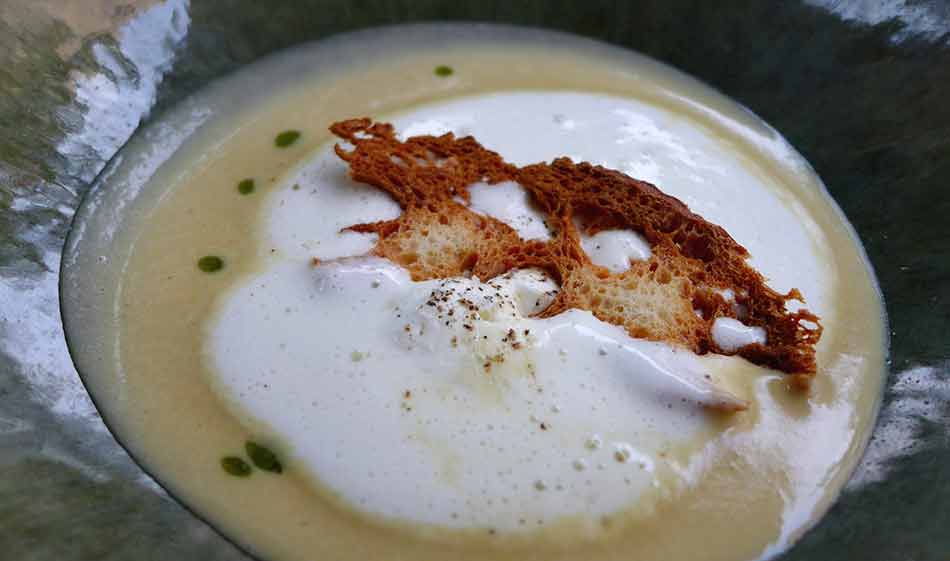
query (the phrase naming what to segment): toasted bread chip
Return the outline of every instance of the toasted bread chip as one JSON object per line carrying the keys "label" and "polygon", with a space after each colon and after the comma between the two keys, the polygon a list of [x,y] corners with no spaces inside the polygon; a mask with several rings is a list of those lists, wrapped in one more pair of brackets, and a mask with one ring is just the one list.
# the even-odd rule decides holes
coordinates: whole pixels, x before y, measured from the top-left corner
{"label": "toasted bread chip", "polygon": [[[363,118],[337,122],[329,129],[352,147],[335,146],[336,153],[349,164],[352,178],[389,193],[403,209],[395,220],[353,225],[347,229],[380,235],[372,253],[404,266],[415,281],[472,274],[485,281],[516,268],[536,267],[547,271],[561,285],[559,295],[538,317],[550,317],[572,308],[587,310],[600,320],[623,327],[633,337],[678,344],[698,353],[737,354],[757,364],[791,374],[795,385],[806,387],[816,371],[815,348],[823,330],[818,317],[804,309],[788,311],[787,301],[805,301],[796,288],[783,295],[768,287],[763,276],[747,264],[748,252],[720,227],[691,212],[685,204],[652,185],[609,169],[560,157],[552,162],[518,167],[504,161],[498,154],[483,147],[472,137],[457,138],[452,134],[397,139],[392,125]],[[474,213],[458,200],[469,201],[468,185],[478,182],[496,183],[513,180],[525,188],[543,211],[553,235],[550,241],[524,240],[511,227],[497,219]],[[586,235],[609,229],[628,229],[643,235],[653,252],[649,260],[632,262],[629,269],[618,274],[592,263],[582,248],[574,217],[582,217]],[[712,325],[718,317],[731,317],[766,330],[767,343],[746,345],[731,353],[719,347],[712,338]],[[719,292],[728,289],[735,293],[735,302],[728,302]]]}

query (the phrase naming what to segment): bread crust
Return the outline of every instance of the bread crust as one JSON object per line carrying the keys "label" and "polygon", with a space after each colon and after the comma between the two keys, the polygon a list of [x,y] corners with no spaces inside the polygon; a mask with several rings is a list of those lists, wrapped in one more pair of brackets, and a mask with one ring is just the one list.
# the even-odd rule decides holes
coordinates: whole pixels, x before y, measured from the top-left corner
{"label": "bread crust", "polygon": [[[794,375],[790,380],[805,388],[816,371],[815,346],[823,332],[819,317],[805,309],[787,310],[786,302],[805,300],[796,288],[783,295],[770,288],[762,275],[746,263],[750,254],[721,227],[690,211],[685,204],[654,186],[610,169],[564,158],[522,167],[512,165],[468,136],[418,136],[399,141],[391,125],[362,118],[336,122],[329,130],[350,146],[335,145],[336,154],[349,164],[352,179],[373,186],[391,195],[403,210],[397,219],[349,226],[349,231],[378,233],[378,240],[371,253],[406,267],[415,281],[471,274],[484,281],[518,268],[535,267],[545,270],[561,285],[560,293],[538,317],[550,317],[572,308],[587,310],[603,321],[622,327],[633,337],[678,344],[698,353],[737,354],[756,364]],[[523,240],[514,229],[497,219],[475,213],[462,203],[470,200],[468,186],[477,182],[496,183],[513,180],[526,189],[546,216],[552,240]],[[581,247],[576,217],[587,235],[610,229],[632,229],[651,245],[651,258],[633,262],[627,271],[615,273],[593,263]],[[712,325],[718,317],[731,317],[766,330],[767,343],[746,345],[732,352],[719,347],[712,337]],[[736,302],[728,302],[719,292],[730,289]]]}

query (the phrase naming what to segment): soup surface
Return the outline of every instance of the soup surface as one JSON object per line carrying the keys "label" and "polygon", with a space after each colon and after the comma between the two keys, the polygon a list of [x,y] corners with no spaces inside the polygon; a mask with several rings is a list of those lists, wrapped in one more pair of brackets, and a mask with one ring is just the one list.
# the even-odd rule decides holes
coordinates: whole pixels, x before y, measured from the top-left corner
{"label": "soup surface", "polygon": [[[843,485],[866,441],[878,404],[886,347],[880,298],[860,244],[806,162],[776,132],[738,105],[674,70],[628,52],[557,34],[483,26],[422,26],[361,33],[284,53],[221,81],[155,126],[187,131],[187,141],[165,149],[170,156],[124,204],[92,211],[117,213],[109,255],[96,260],[93,287],[102,305],[80,334],[66,312],[71,345],[97,401],[126,447],[176,494],[241,544],[267,559],[558,559],[758,559],[780,552],[821,515]],[[613,168],[658,186],[728,232],[751,253],[751,262],[780,293],[797,286],[825,328],[818,350],[818,373],[808,394],[792,389],[784,376],[735,357],[695,354],[663,343],[638,340],[578,309],[545,319],[533,317],[557,293],[558,285],[539,270],[519,270],[487,282],[465,277],[414,282],[398,264],[367,256],[376,235],[340,231],[351,224],[395,218],[401,210],[386,194],[351,180],[326,127],[356,115],[393,123],[401,136],[447,133],[470,135],[518,166],[565,156]],[[509,223],[526,239],[551,236],[520,185],[474,185],[469,208]],[[651,255],[649,245],[634,231],[608,231],[582,239],[590,259],[616,273]],[[723,348],[758,341],[764,334],[733,320],[717,326],[714,336]],[[104,180],[114,186],[144,172],[130,163]],[[749,409],[727,415],[703,406],[740,399]],[[163,151],[146,136],[128,151]],[[83,259],[66,265],[81,272]]]}

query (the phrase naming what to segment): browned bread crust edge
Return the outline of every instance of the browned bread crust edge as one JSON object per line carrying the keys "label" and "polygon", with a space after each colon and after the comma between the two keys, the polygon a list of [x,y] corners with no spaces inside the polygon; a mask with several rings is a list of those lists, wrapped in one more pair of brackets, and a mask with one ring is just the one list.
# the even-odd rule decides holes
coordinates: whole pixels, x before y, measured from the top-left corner
{"label": "browned bread crust edge", "polygon": [[[563,158],[522,167],[511,165],[470,137],[418,136],[399,141],[391,125],[364,118],[340,121],[329,127],[332,133],[352,146],[335,146],[336,153],[349,164],[352,178],[389,193],[404,211],[394,220],[350,226],[351,231],[378,233],[379,239],[372,253],[403,265],[416,281],[472,273],[484,281],[515,268],[536,267],[548,271],[562,287],[558,297],[539,316],[549,317],[571,308],[588,310],[601,320],[624,327],[631,336],[680,344],[697,353],[737,354],[756,364],[794,375],[792,381],[805,388],[816,372],[815,347],[823,330],[818,317],[804,308],[789,312],[786,302],[805,300],[796,288],[783,295],[768,287],[763,276],[747,264],[748,252],[723,229],[689,210],[685,204],[648,183],[602,167]],[[524,240],[506,223],[471,211],[458,200],[469,201],[468,185],[482,181],[492,184],[512,180],[524,187],[547,216],[547,224],[553,235],[550,241]],[[583,217],[583,227],[589,235],[605,229],[629,229],[640,233],[651,246],[652,256],[617,274],[592,263],[582,248],[573,217]],[[766,330],[767,343],[746,345],[731,353],[719,347],[712,338],[712,324],[718,317],[731,317]],[[717,291],[731,288],[736,302],[729,303]]]}

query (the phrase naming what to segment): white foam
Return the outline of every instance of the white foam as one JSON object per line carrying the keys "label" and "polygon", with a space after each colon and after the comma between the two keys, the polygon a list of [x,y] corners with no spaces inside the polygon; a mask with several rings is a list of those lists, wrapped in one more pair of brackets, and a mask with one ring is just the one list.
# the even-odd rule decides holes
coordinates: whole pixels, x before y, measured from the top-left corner
{"label": "white foam", "polygon": [[312,258],[331,259],[367,253],[376,242],[377,235],[342,231],[346,227],[356,224],[396,218],[400,213],[399,206],[391,197],[375,188],[353,181],[349,176],[346,164],[330,150],[324,150],[313,160],[292,173],[271,197],[268,221],[268,243],[259,248],[264,254],[279,253],[276,257],[309,262]]}
{"label": "white foam", "polygon": [[[485,283],[464,277],[413,283],[403,269],[377,258],[358,258],[316,266],[289,261],[276,264],[228,297],[213,326],[208,348],[217,372],[216,386],[243,420],[264,422],[290,445],[293,462],[357,508],[388,517],[452,527],[492,527],[502,531],[526,530],[568,515],[596,518],[627,507],[654,487],[661,451],[688,441],[707,423],[698,403],[730,398],[705,382],[703,361],[695,355],[652,342],[632,340],[621,330],[576,309],[544,321],[523,316],[550,301],[557,286],[537,271],[519,271]],[[584,447],[592,433],[601,437],[604,447]],[[579,471],[578,460],[604,468]]]}
{"label": "white foam", "polygon": [[630,261],[641,261],[649,259],[652,253],[649,245],[643,237],[637,233],[629,230],[605,230],[591,236],[581,234],[581,245],[593,263],[605,267],[613,272],[622,272],[630,268]]}
{"label": "white foam", "polygon": [[[399,210],[390,198],[346,178],[345,166],[326,150],[290,176],[272,197],[262,252],[271,256],[266,269],[227,295],[213,323],[206,348],[214,366],[215,385],[242,420],[271,428],[287,444],[294,468],[309,474],[357,509],[398,519],[454,527],[488,527],[514,532],[569,516],[596,523],[600,516],[641,504],[646,505],[668,464],[659,451],[686,443],[710,427],[696,403],[716,404],[735,399],[706,382],[708,359],[661,344],[631,339],[623,330],[575,309],[546,320],[530,317],[548,305],[558,287],[537,271],[522,271],[484,283],[466,277],[411,283],[406,272],[382,260],[366,258],[331,261],[314,268],[309,262],[366,253],[375,237],[339,231],[350,224],[394,218]],[[781,201],[765,179],[711,133],[680,116],[638,102],[603,95],[562,92],[516,92],[463,99],[426,107],[392,120],[402,134],[462,128],[519,166],[568,154],[630,172],[649,158],[651,179],[729,232],[753,254],[753,261],[780,291],[798,285],[817,314],[825,308],[826,282],[807,218]],[[514,184],[474,187],[472,209],[504,219],[529,237],[541,235],[523,190]],[[633,259],[649,257],[632,232],[585,239],[585,249],[603,265],[619,270]],[[729,335],[755,341],[755,332]]]}
{"label": "white foam", "polygon": [[749,326],[735,319],[726,317],[719,317],[713,322],[712,333],[712,337],[715,343],[726,352],[733,352],[747,345],[755,343],[763,344],[766,343],[766,334],[763,328],[755,326]]}
{"label": "white foam", "polygon": [[533,204],[530,194],[522,187],[516,183],[508,181],[492,185],[484,183],[479,183],[469,186],[471,201],[469,207],[472,211],[495,218],[512,227],[524,239],[529,240],[533,239],[546,240],[551,239],[551,234],[545,222],[545,214]]}

